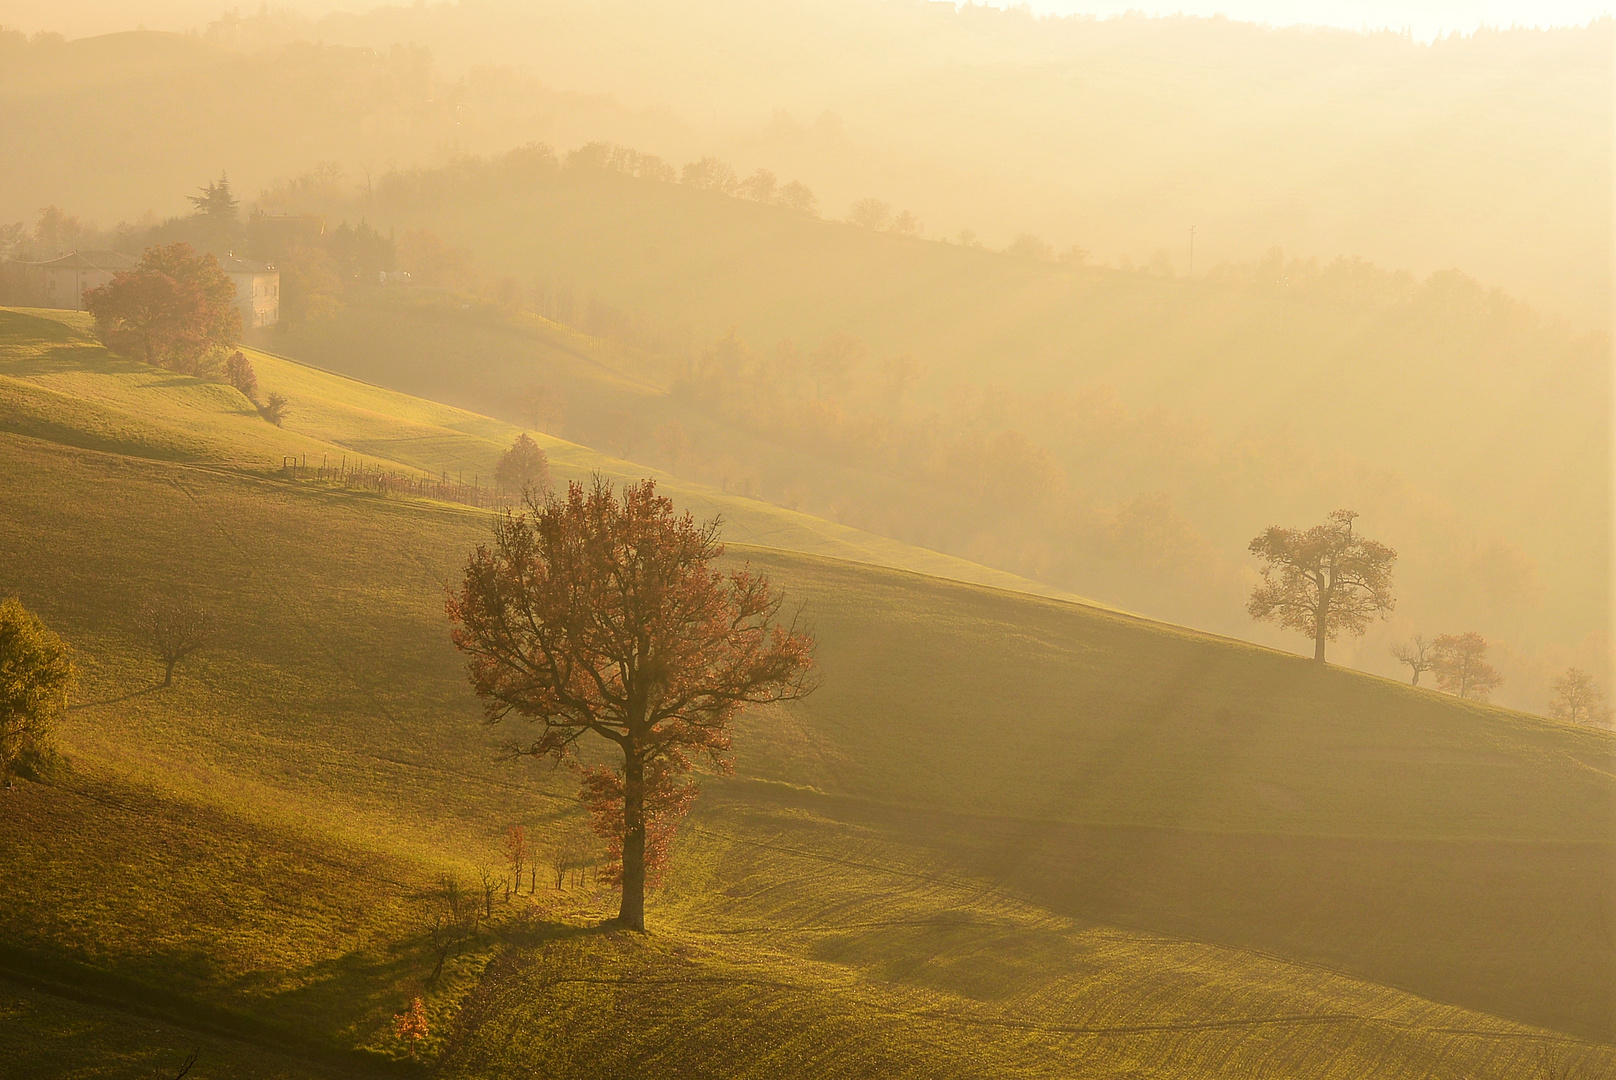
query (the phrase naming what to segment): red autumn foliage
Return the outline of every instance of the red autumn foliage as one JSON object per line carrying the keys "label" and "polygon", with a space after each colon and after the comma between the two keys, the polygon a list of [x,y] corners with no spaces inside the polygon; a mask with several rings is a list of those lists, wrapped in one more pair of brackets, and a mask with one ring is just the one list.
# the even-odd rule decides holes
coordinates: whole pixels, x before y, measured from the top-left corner
{"label": "red autumn foliage", "polygon": [[[797,699],[811,691],[812,639],[796,626],[777,623],[781,600],[765,578],[745,570],[723,572],[710,565],[723,554],[717,519],[699,524],[687,513],[680,516],[649,480],[626,486],[621,497],[599,476],[588,490],[579,483],[500,519],[492,546],[480,546],[470,559],[460,588],[447,602],[455,643],[467,656],[470,677],[491,724],[515,714],[539,726],[535,738],[507,742],[509,754],[550,757],[579,768],[584,798],[612,849],[622,896],[619,921],[642,931],[648,863],[663,866],[676,823],[696,792],[679,779],[692,768],[691,754],[704,752],[718,768],[729,768],[730,723],[747,706]],[[575,744],[588,733],[618,745],[621,766],[583,768],[575,757]]]}
{"label": "red autumn foliage", "polygon": [[234,305],[236,289],[211,253],[199,253],[183,242],[147,249],[136,268],[118,273],[107,284],[84,294],[85,306],[94,315],[98,336],[111,350],[144,362],[189,374],[203,375],[215,370],[225,348],[241,338],[241,317]]}

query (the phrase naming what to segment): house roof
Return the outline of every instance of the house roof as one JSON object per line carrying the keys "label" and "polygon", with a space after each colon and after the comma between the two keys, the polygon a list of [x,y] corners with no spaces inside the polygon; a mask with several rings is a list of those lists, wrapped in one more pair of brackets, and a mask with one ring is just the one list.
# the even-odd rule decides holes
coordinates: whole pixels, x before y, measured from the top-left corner
{"label": "house roof", "polygon": [[249,273],[258,274],[275,272],[277,268],[272,264],[243,259],[231,254],[217,255],[217,260],[221,268],[227,273]]}
{"label": "house roof", "polygon": [[33,266],[50,269],[86,269],[113,272],[131,269],[137,265],[138,260],[134,257],[118,252],[106,250],[73,251],[54,259],[28,264]]}

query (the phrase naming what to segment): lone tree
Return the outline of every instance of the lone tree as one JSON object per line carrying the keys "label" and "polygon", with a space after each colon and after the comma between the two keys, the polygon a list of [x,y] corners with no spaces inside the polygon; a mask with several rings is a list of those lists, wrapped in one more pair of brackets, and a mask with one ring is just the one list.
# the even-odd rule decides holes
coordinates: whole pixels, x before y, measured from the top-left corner
{"label": "lone tree", "polygon": [[141,616],[141,627],[149,644],[164,667],[163,687],[171,686],[174,669],[178,663],[207,644],[213,636],[214,624],[210,614],[183,601],[154,600],[144,606]]}
{"label": "lone tree", "polygon": [[117,273],[108,283],[84,294],[85,305],[94,317],[98,337],[113,352],[188,374],[206,374],[215,369],[225,350],[241,338],[241,317],[235,306],[235,288],[212,254],[198,254],[185,242],[149,248],[135,268]]}
{"label": "lone tree", "polygon": [[529,490],[538,495],[545,493],[552,486],[547,456],[532,437],[525,432],[518,435],[511,446],[502,456],[495,469],[495,484],[500,492],[518,496],[526,494]]}
{"label": "lone tree", "polygon": [[1249,550],[1265,561],[1261,583],[1254,589],[1247,610],[1254,619],[1272,621],[1313,638],[1315,646],[1314,661],[1325,662],[1325,642],[1337,640],[1342,631],[1361,636],[1373,616],[1390,611],[1396,603],[1391,592],[1391,570],[1397,556],[1393,549],[1358,535],[1352,530],[1356,512],[1338,509],[1325,524],[1304,530],[1271,527],[1252,541]]}
{"label": "lone tree", "polygon": [[1391,646],[1390,654],[1401,663],[1410,667],[1412,673],[1411,686],[1418,686],[1422,673],[1431,670],[1435,662],[1434,643],[1417,634],[1409,642]]}
{"label": "lone tree", "polygon": [[1554,692],[1550,705],[1550,716],[1579,723],[1600,723],[1610,720],[1610,710],[1604,705],[1604,695],[1590,674],[1572,666],[1553,682]]}
{"label": "lone tree", "polygon": [[0,601],[0,779],[9,779],[18,760],[28,753],[44,748],[76,675],[70,648],[15,597]]}
{"label": "lone tree", "polygon": [[1485,660],[1489,645],[1479,633],[1472,631],[1457,635],[1440,635],[1433,643],[1434,658],[1433,669],[1438,688],[1464,698],[1485,701],[1490,695],[1491,691],[1503,683],[1505,678]]}
{"label": "lone tree", "polygon": [[[581,772],[585,799],[597,819],[610,818],[621,893],[619,924],[643,932],[647,859],[665,855],[671,808],[686,806],[693,791],[680,780],[692,767],[691,754],[705,751],[718,767],[728,769],[731,720],[744,706],[799,699],[811,691],[813,641],[798,625],[777,622],[781,600],[765,578],[746,570],[724,573],[711,566],[722,554],[718,518],[698,524],[688,513],[680,516],[649,480],[626,486],[621,497],[598,475],[589,489],[573,482],[564,497],[554,494],[499,519],[492,546],[480,546],[470,557],[463,582],[447,603],[455,644],[467,655],[470,678],[492,725],[515,714],[538,726],[537,737],[507,741],[507,754],[551,757]],[[576,744],[589,733],[616,745],[622,754],[619,766],[586,768],[576,758]]]}

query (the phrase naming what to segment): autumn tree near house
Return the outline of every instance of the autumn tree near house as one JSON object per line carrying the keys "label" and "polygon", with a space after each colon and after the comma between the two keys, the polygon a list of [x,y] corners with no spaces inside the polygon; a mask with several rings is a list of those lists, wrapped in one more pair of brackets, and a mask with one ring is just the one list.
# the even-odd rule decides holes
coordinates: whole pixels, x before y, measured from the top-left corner
{"label": "autumn tree near house", "polygon": [[1433,644],[1433,671],[1438,688],[1463,698],[1486,701],[1492,691],[1504,682],[1504,677],[1485,660],[1489,645],[1479,633],[1471,631],[1462,634],[1437,636]]}
{"label": "autumn tree near house", "polygon": [[547,456],[532,437],[524,432],[518,436],[500,458],[494,473],[496,488],[502,493],[519,496],[529,491],[543,495],[551,486],[551,477]]}
{"label": "autumn tree near house", "polygon": [[224,373],[227,382],[240,392],[251,402],[257,405],[259,392],[256,374],[249,360],[241,351],[237,350],[230,355],[225,362]]}
{"label": "autumn tree near house", "polygon": [[178,663],[207,645],[214,635],[214,623],[210,614],[184,601],[172,600],[152,600],[142,610],[140,622],[145,639],[164,667],[163,688],[172,685],[173,673]]}
{"label": "autumn tree near house", "polygon": [[1579,723],[1604,723],[1611,719],[1611,711],[1605,704],[1604,695],[1591,675],[1587,672],[1572,666],[1554,681],[1549,713],[1551,717]]}
{"label": "autumn tree near house", "polygon": [[110,350],[148,363],[189,374],[206,374],[212,371],[225,350],[241,338],[241,319],[235,304],[235,288],[212,254],[199,254],[186,243],[149,248],[135,268],[117,273],[107,284],[85,293],[85,305],[94,317],[97,335]]}
{"label": "autumn tree near house", "polygon": [[15,597],[0,600],[0,779],[9,780],[20,759],[45,748],[77,675],[70,648]]}
{"label": "autumn tree near house", "polygon": [[1411,686],[1418,686],[1423,673],[1432,669],[1434,662],[1434,643],[1418,633],[1408,642],[1395,645],[1389,650],[1394,659],[1410,668],[1412,673]]}
{"label": "autumn tree near house", "polygon": [[1325,642],[1337,640],[1342,632],[1361,636],[1373,616],[1392,610],[1391,572],[1397,556],[1393,549],[1354,532],[1355,511],[1337,510],[1324,524],[1305,530],[1271,527],[1252,541],[1248,549],[1265,562],[1261,583],[1256,586],[1248,603],[1248,612],[1254,619],[1272,621],[1313,638],[1315,644],[1314,661],[1325,663]]}
{"label": "autumn tree near house", "polygon": [[[781,601],[765,578],[744,570],[724,573],[711,566],[723,553],[717,519],[698,524],[688,513],[680,516],[649,480],[626,486],[620,496],[599,476],[588,490],[581,484],[499,519],[492,545],[480,546],[470,558],[461,587],[447,601],[456,645],[467,655],[469,674],[491,724],[515,715],[538,725],[537,738],[508,740],[507,754],[550,757],[578,768],[585,800],[597,823],[607,820],[619,846],[620,925],[643,932],[649,835],[657,838],[649,853],[662,858],[676,816],[694,792],[681,778],[692,768],[691,754],[705,752],[719,768],[729,767],[730,721],[744,706],[799,699],[812,691],[812,640],[802,629],[777,622]],[[577,762],[575,747],[589,733],[618,746],[621,766],[586,768]]]}

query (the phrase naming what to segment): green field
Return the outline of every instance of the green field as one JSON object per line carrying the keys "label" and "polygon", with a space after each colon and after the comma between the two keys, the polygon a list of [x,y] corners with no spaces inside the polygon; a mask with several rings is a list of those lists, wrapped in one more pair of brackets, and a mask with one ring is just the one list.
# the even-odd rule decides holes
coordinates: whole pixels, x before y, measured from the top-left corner
{"label": "green field", "polygon": [[[446,634],[442,589],[489,527],[484,511],[335,489],[279,473],[282,455],[361,455],[394,468],[487,475],[514,427],[256,354],[260,383],[294,401],[284,431],[265,424],[233,390],[107,358],[72,314],[0,312],[0,594],[17,594],[77,647],[85,677],[61,734],[66,763],[0,797],[0,1051],[26,1075],[141,1076],[199,1046],[198,1077],[419,1075],[391,1034],[391,1016],[421,993],[433,1022],[427,1053],[444,1076],[1524,1077],[1551,1056],[1574,1077],[1616,1076],[1616,971],[1612,737],[1024,590],[1016,580],[747,499],[668,481],[680,503],[730,520],[731,556],[765,567],[817,630],[823,688],[804,703],[744,718],[736,742],[737,776],[707,779],[643,939],[594,929],[611,904],[591,883],[494,900],[495,915],[433,981],[424,925],[434,877],[494,862],[506,826],[522,822],[546,845],[582,820],[567,773],[499,762]],[[164,687],[135,630],[138,607],[153,595],[187,595],[218,615],[218,639]],[[547,439],[559,476],[636,475],[636,466]]]}

